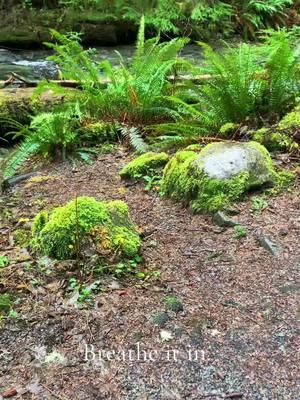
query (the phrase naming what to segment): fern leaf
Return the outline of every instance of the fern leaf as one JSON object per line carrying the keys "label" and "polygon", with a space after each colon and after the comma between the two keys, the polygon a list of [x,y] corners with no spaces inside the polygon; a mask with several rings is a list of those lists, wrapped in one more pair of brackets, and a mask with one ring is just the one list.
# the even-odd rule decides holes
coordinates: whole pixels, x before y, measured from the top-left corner
{"label": "fern leaf", "polygon": [[8,179],[12,177],[16,172],[28,159],[31,155],[35,154],[38,149],[38,145],[35,143],[29,138],[23,142],[19,145],[17,149],[13,154],[6,162],[6,164],[4,170],[3,177],[4,179]]}
{"label": "fern leaf", "polygon": [[119,129],[123,138],[129,142],[133,149],[139,153],[142,153],[147,151],[147,147],[148,147],[144,140],[142,138],[138,129],[139,128],[133,127],[129,127],[125,125],[123,125],[119,127]]}

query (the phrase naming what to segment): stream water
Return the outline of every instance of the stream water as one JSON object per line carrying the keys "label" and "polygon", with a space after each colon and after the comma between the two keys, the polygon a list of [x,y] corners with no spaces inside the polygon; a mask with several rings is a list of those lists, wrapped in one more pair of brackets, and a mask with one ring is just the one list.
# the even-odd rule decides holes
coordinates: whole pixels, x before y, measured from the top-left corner
{"label": "stream water", "polygon": [[[0,47],[0,80],[4,80],[13,72],[29,79],[40,79],[44,78],[53,79],[57,78],[57,69],[55,64],[51,61],[47,61],[47,57],[52,53],[48,50],[15,50],[1,49]],[[118,65],[121,56],[125,62],[129,62],[133,55],[134,51],[134,45],[121,45],[123,46],[111,47],[95,47],[99,55],[99,60],[109,59],[113,65]],[[201,57],[201,48],[197,45],[188,45],[182,52],[182,56],[195,64],[199,64]]]}

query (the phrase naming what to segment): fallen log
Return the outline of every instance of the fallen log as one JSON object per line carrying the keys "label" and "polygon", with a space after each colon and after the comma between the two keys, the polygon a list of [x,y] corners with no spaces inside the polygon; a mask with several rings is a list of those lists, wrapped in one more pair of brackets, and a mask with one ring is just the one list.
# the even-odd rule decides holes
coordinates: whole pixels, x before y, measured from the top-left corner
{"label": "fallen log", "polygon": [[[205,74],[199,75],[169,75],[167,78],[169,82],[174,83],[183,83],[188,81],[192,82],[196,84],[204,84],[208,81],[218,77],[217,75]],[[29,80],[13,72],[11,72],[10,76],[4,81],[0,81],[0,89],[3,89],[9,86],[9,85],[16,84],[20,87],[32,88],[37,87],[41,80]],[[45,80],[50,83],[58,85],[62,87],[71,88],[80,88],[84,82],[80,82],[75,80],[62,80]],[[263,70],[255,73],[253,77],[263,79],[268,81],[269,75],[267,71]],[[108,79],[99,79],[99,83],[101,87],[105,88],[111,81]]]}
{"label": "fallen log", "polygon": [[[0,89],[6,88],[13,84],[21,85],[19,86],[24,87],[32,88],[37,87],[40,81],[38,80],[29,80],[17,74],[12,72],[8,79],[4,81],[0,81]],[[204,83],[209,80],[213,78],[213,76],[208,74],[203,75],[171,75],[167,77],[170,82],[178,82],[191,81],[199,84]],[[82,84],[81,82],[73,80],[47,80],[49,83],[58,85],[62,87],[71,88],[79,88]],[[104,88],[111,82],[108,78],[99,80],[100,85]]]}

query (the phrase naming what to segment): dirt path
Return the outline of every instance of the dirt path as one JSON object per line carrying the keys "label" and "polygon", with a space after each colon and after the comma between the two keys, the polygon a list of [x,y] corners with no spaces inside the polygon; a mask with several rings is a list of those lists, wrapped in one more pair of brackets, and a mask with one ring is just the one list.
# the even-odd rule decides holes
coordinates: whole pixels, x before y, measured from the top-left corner
{"label": "dirt path", "polygon": [[[0,389],[16,388],[18,394],[12,398],[33,399],[127,399],[131,400],[178,399],[268,399],[297,400],[299,393],[299,355],[297,351],[298,284],[300,261],[299,235],[300,231],[300,202],[298,189],[269,200],[267,208],[258,215],[252,214],[250,201],[238,204],[241,213],[236,217],[247,230],[247,236],[239,240],[233,238],[233,229],[224,230],[214,225],[208,216],[193,216],[182,206],[151,192],[144,191],[144,184],[125,184],[118,176],[118,170],[126,163],[126,155],[120,150],[113,154],[102,155],[94,165],[74,168],[65,165],[48,167],[42,174],[59,176],[58,180],[49,180],[35,185],[21,184],[3,200],[0,208],[13,210],[13,221],[33,216],[41,207],[64,203],[76,195],[90,195],[100,199],[122,199],[128,203],[133,221],[143,230],[144,240],[142,254],[145,260],[146,271],[160,271],[160,277],[142,282],[135,278],[120,280],[100,277],[103,290],[95,295],[93,304],[78,308],[66,306],[68,277],[74,276],[75,272],[63,273],[66,265],[57,266],[55,272],[48,274],[36,266],[35,260],[20,260],[11,264],[9,272],[1,279],[0,290],[16,290],[22,301],[15,307],[21,318],[2,321],[0,341],[1,345]],[[283,247],[280,257],[274,257],[259,245],[255,234],[260,229]],[[16,250],[8,241],[8,222],[2,221],[2,254],[13,254]],[[85,361],[85,349],[92,349],[97,350],[119,350],[115,356],[105,353],[91,361]],[[45,353],[58,352],[65,357],[57,363],[43,363]],[[181,304],[176,312],[166,308],[166,296],[175,296]],[[138,361],[137,342],[141,347]],[[96,277],[84,278],[92,282]]]}

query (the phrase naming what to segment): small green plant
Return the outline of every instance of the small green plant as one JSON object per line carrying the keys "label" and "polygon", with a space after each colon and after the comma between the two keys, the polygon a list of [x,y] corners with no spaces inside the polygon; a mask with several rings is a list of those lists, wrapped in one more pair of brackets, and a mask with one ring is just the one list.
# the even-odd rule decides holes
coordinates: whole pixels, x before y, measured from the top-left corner
{"label": "small green plant", "polygon": [[17,319],[19,318],[19,314],[16,310],[12,309],[9,311],[8,317],[13,319]]}
{"label": "small green plant", "polygon": [[161,175],[153,174],[155,175],[149,175],[143,176],[143,178],[146,182],[145,190],[149,191],[153,189],[158,189],[160,188],[161,180],[162,179]]}
{"label": "small green plant", "polygon": [[145,274],[137,269],[138,265],[142,263],[142,257],[138,255],[135,258],[126,262],[121,262],[116,265],[113,271],[114,274],[119,277],[124,276],[130,274],[135,274],[138,278],[142,278],[141,279],[145,277]]}
{"label": "small green plant", "polygon": [[99,289],[100,285],[100,281],[96,281],[92,283],[94,284],[88,285],[82,284],[74,277],[73,277],[69,279],[68,285],[68,289],[71,291],[77,291],[78,293],[78,297],[77,302],[79,306],[85,302],[90,302],[92,294]]}
{"label": "small green plant", "polygon": [[235,230],[233,237],[234,239],[238,239],[238,240],[242,238],[247,236],[247,229],[244,227],[238,225],[234,227],[234,232]]}
{"label": "small green plant", "polygon": [[251,202],[251,209],[253,213],[257,215],[262,211],[268,207],[268,202],[266,198],[262,197],[252,197]]}
{"label": "small green plant", "polygon": [[0,268],[3,268],[9,265],[9,258],[7,256],[1,255],[0,256]]}
{"label": "small green plant", "polygon": [[177,312],[183,311],[183,306],[180,300],[175,296],[166,296],[164,300],[167,309],[172,311]]}
{"label": "small green plant", "polygon": [[8,293],[3,293],[5,294],[0,294],[0,314],[5,314],[9,313],[12,307],[13,301],[12,296]]}

